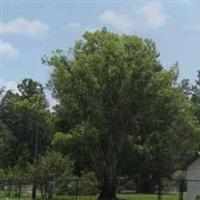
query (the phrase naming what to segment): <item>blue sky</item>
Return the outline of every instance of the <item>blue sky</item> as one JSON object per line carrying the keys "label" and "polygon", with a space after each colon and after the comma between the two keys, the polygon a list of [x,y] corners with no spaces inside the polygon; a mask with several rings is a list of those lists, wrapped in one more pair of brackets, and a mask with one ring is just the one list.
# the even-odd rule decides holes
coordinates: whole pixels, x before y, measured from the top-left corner
{"label": "blue sky", "polygon": [[187,0],[183,1],[111,1],[69,1],[59,0],[55,1],[31,0],[24,1],[24,0],[13,1],[7,0],[1,0],[1,29],[0,33],[1,51],[1,67],[0,76],[1,84],[6,85],[7,89],[16,89],[16,84],[26,77],[32,78],[44,84],[49,80],[49,68],[41,64],[41,56],[45,54],[49,55],[51,51],[58,48],[67,50],[86,30],[93,31],[104,26],[110,30],[119,33],[132,34],[136,34],[142,37],[147,37],[152,39],[156,42],[157,48],[160,53],[160,59],[164,67],[168,69],[177,61],[179,62],[180,72],[180,78],[189,78],[193,83],[196,77],[197,73],[200,68],[200,2]]}

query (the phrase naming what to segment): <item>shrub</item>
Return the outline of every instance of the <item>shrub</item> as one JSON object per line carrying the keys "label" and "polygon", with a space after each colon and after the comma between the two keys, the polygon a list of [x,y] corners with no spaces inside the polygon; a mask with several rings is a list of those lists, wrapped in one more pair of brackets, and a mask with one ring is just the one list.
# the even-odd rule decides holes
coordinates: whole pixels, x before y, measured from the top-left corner
{"label": "shrub", "polygon": [[74,180],[71,180],[68,185],[68,194],[70,195],[74,195],[77,191],[77,194],[82,195],[94,195],[98,193],[99,192],[98,188],[98,184],[95,176],[94,173],[90,172],[86,172],[81,178],[74,178]]}
{"label": "shrub", "polygon": [[42,199],[46,199],[48,200],[52,199],[53,195],[53,190],[56,183],[63,179],[71,173],[71,162],[67,157],[63,157],[60,153],[53,152],[49,153],[48,153],[39,159],[38,162],[37,166],[35,165],[30,165],[29,170],[32,175],[32,177],[36,177],[36,180],[37,186],[40,190]]}
{"label": "shrub", "polygon": [[195,199],[196,200],[200,200],[200,195],[197,195]]}
{"label": "shrub", "polygon": [[1,169],[0,172],[0,176],[1,184],[5,192],[5,195],[8,197],[10,197],[12,192],[14,192],[14,196],[20,196],[21,190],[21,184],[25,178],[26,174],[24,173],[24,169],[16,165],[17,166],[10,167],[5,169]]}

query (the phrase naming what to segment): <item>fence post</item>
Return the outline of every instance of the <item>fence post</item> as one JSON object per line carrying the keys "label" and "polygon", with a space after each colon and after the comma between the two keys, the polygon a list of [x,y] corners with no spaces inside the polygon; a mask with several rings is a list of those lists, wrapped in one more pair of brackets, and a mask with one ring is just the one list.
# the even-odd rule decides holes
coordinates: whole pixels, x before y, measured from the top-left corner
{"label": "fence post", "polygon": [[159,179],[158,192],[158,200],[162,200],[162,179]]}
{"label": "fence post", "polygon": [[179,200],[183,200],[184,184],[184,180],[180,180],[179,183]]}
{"label": "fence post", "polygon": [[19,193],[18,196],[19,200],[20,200],[21,196],[21,190],[22,184],[20,180],[18,184],[19,189]]}
{"label": "fence post", "polygon": [[78,200],[78,191],[79,183],[79,179],[78,178],[74,180],[76,180],[76,185],[75,196],[75,200]]}

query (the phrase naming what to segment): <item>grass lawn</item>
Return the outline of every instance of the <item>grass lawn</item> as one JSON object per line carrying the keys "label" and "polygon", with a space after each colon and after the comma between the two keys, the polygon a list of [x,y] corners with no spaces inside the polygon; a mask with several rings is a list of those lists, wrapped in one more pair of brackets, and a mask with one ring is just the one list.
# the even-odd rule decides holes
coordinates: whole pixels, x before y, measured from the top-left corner
{"label": "grass lawn", "polygon": [[[139,194],[120,194],[122,195],[118,195],[119,199],[120,200],[157,200],[157,195],[153,195]],[[73,196],[56,196],[52,199],[55,200],[75,200],[75,197]],[[179,200],[178,195],[163,195],[163,200]],[[96,200],[97,198],[97,196],[78,196],[78,199],[76,200]],[[20,198],[10,198],[0,197],[0,200],[17,200]],[[23,198],[22,196],[21,200],[31,200],[31,198]]]}
{"label": "grass lawn", "polygon": [[[122,195],[118,195],[119,199],[120,200],[157,200],[157,195],[141,194],[120,194]],[[179,200],[179,199],[178,195],[163,195],[163,200]],[[96,200],[97,198],[97,196],[78,196],[78,200]],[[75,198],[73,197],[55,197],[54,200],[75,200]],[[185,197],[184,199],[186,199]]]}
{"label": "grass lawn", "polygon": [[[118,195],[119,199],[124,200],[157,200],[157,195],[148,195],[140,194],[137,194],[133,195]],[[163,200],[176,200],[180,199],[178,197],[178,195],[163,195]]]}

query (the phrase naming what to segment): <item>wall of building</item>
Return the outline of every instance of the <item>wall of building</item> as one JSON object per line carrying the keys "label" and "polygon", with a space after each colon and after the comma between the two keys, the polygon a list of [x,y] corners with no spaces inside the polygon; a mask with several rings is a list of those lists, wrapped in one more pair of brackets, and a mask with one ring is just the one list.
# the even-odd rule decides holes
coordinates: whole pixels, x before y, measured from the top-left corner
{"label": "wall of building", "polygon": [[187,170],[187,186],[188,200],[195,200],[195,199],[197,195],[200,195],[200,158],[199,158],[190,165]]}

